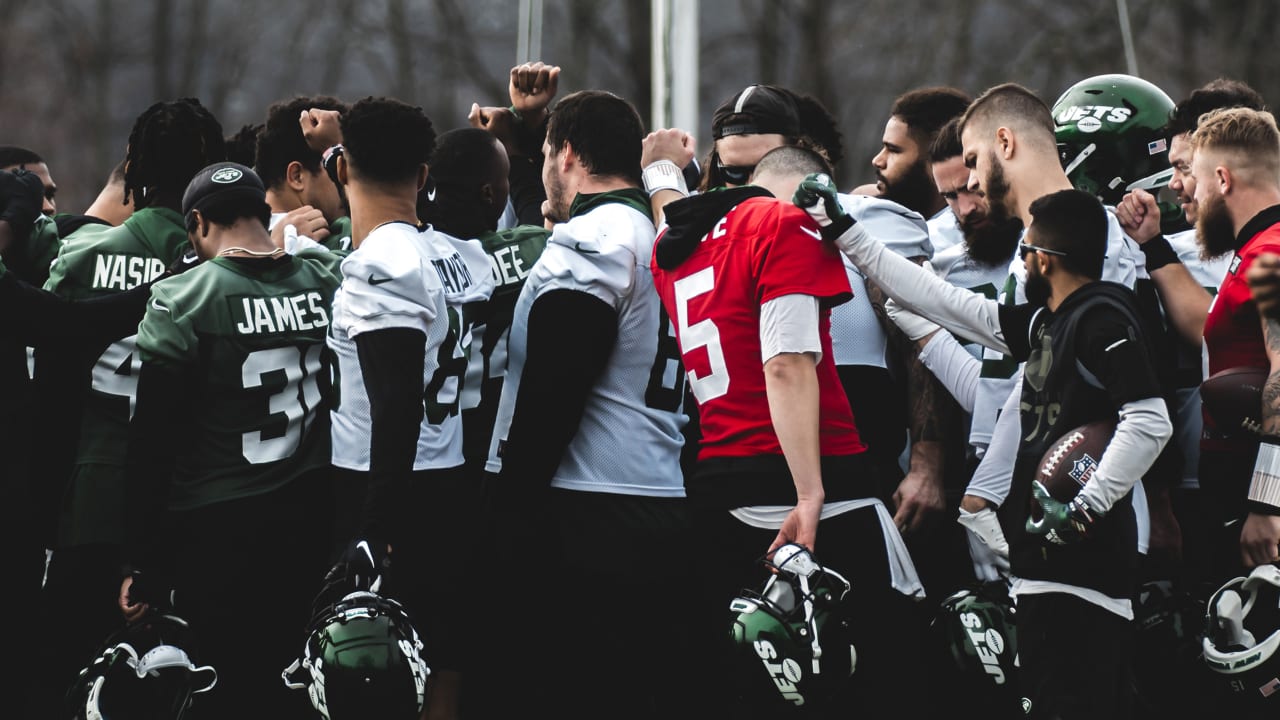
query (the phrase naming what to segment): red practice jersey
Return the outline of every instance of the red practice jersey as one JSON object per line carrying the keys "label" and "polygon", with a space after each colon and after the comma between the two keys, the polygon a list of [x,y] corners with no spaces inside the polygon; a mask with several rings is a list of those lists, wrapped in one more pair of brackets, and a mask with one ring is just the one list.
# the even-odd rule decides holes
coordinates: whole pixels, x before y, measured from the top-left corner
{"label": "red practice jersey", "polygon": [[[1247,270],[1259,255],[1265,253],[1280,253],[1280,224],[1273,224],[1252,237],[1237,252],[1213,302],[1205,322],[1204,337],[1208,354],[1210,375],[1229,368],[1240,367],[1270,368],[1270,362],[1266,352],[1260,317],[1245,278]],[[1205,411],[1204,420],[1206,429],[1212,428],[1212,418]],[[1205,446],[1214,446],[1213,442],[1206,440]]]}
{"label": "red practice jersey", "polygon": [[829,244],[822,242],[819,229],[804,211],[773,198],[755,197],[744,200],[727,213],[702,240],[690,256],[674,269],[665,271],[653,262],[653,275],[665,309],[675,329],[690,386],[698,402],[702,435],[699,459],[783,454],[772,423],[767,399],[760,338],[760,314],[763,303],[785,295],[802,294],[820,299],[819,331],[823,356],[816,367],[820,391],[820,451],[823,456],[851,455],[864,451],[847,398],[840,384],[832,357],[829,309],[853,297],[841,258]]}

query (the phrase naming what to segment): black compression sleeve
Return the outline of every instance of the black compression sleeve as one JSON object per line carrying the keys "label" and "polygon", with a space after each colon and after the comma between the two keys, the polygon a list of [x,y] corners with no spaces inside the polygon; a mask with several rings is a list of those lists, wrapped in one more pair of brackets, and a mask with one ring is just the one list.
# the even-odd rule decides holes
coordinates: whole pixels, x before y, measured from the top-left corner
{"label": "black compression sleeve", "polygon": [[425,335],[422,331],[406,328],[389,328],[360,334],[355,338],[363,379],[369,401],[371,417],[371,449],[370,476],[362,523],[362,534],[393,543],[402,530],[406,510],[408,486],[413,469],[424,410],[422,388],[425,363]]}
{"label": "black compression sleeve", "polygon": [[1030,356],[1030,331],[1038,313],[1042,308],[1025,303],[1016,305],[1005,305],[1001,304],[998,308],[998,318],[1006,344],[1010,350],[1009,355],[1022,363]]}
{"label": "black compression sleeve", "polygon": [[570,442],[577,431],[589,393],[604,369],[613,351],[617,335],[617,313],[607,303],[587,293],[573,290],[555,290],[542,295],[533,303],[528,320],[527,353],[508,437],[502,449],[504,485],[534,491],[548,486]]}
{"label": "black compression sleeve", "polygon": [[177,450],[189,436],[189,396],[195,380],[176,368],[144,362],[139,373],[134,414],[129,424],[126,458],[126,536],[128,543],[129,560],[134,566],[154,569],[165,543],[162,532],[167,500],[176,462]]}
{"label": "black compression sleeve", "polygon": [[144,314],[150,293],[150,285],[143,285],[129,291],[84,301],[71,301],[23,282],[11,272],[0,276],[0,333],[34,347],[49,341],[72,338],[85,343],[112,341],[135,333]]}

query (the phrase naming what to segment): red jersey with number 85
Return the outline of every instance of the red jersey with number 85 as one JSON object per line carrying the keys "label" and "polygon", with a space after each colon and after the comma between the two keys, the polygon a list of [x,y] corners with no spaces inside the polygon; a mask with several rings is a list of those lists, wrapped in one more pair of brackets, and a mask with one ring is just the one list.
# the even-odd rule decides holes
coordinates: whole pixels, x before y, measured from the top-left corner
{"label": "red jersey with number 85", "polygon": [[841,259],[832,245],[822,242],[819,228],[803,210],[772,198],[754,197],[735,205],[701,241],[691,255],[671,271],[652,263],[654,280],[678,340],[691,391],[698,402],[702,435],[699,459],[783,454],[772,423],[767,397],[760,336],[761,307],[770,300],[795,293],[818,298],[822,358],[816,367],[820,394],[820,453],[828,457],[864,452],[847,398],[840,384],[832,357],[829,310],[853,297]]}

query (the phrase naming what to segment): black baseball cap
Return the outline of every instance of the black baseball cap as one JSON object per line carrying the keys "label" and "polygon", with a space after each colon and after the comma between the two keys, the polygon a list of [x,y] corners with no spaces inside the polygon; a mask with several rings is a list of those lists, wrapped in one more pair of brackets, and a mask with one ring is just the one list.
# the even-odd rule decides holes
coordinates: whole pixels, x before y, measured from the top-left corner
{"label": "black baseball cap", "polygon": [[192,210],[204,210],[214,205],[221,206],[225,204],[246,205],[260,205],[266,202],[266,191],[261,179],[251,168],[234,162],[224,161],[208,166],[195,175],[186,188],[182,203],[183,216],[189,216]]}
{"label": "black baseball cap", "polygon": [[713,114],[712,131],[714,140],[730,135],[751,134],[779,134],[793,138],[800,134],[800,120],[798,107],[793,92],[780,87],[771,85],[751,85],[720,105]]}

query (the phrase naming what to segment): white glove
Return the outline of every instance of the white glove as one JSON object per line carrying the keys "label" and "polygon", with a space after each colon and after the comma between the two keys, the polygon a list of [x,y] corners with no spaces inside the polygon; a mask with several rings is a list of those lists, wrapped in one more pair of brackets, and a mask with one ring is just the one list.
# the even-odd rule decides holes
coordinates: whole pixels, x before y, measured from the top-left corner
{"label": "white glove", "polygon": [[974,514],[960,508],[958,522],[966,528],[974,570],[978,578],[985,581],[995,580],[1008,576],[1010,569],[1008,543],[999,524],[995,510],[986,508]]}
{"label": "white glove", "polygon": [[898,304],[890,297],[886,302],[884,307],[891,321],[913,342],[929,336],[942,328],[938,325]]}

